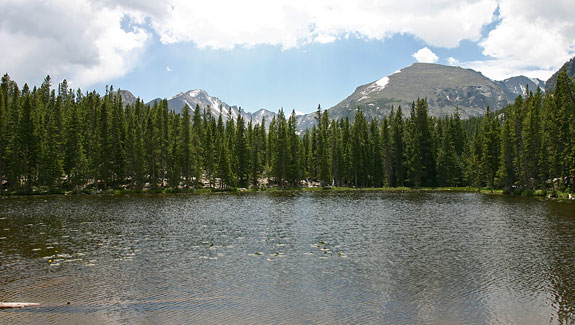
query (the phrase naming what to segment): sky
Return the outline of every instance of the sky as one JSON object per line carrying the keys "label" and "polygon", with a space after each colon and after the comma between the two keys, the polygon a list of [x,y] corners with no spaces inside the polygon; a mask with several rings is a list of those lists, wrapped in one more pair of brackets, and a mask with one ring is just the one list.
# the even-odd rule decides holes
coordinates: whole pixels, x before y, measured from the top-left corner
{"label": "sky", "polygon": [[130,91],[147,102],[155,98],[169,98],[178,93],[200,88],[226,102],[252,112],[262,108],[275,111],[281,108],[307,113],[315,110],[319,104],[325,108],[331,107],[347,97],[359,86],[379,79],[416,62],[436,63],[474,69],[497,81],[520,74],[545,80],[575,54],[575,6],[572,0],[414,0],[410,1],[342,0],[213,0],[207,1],[173,0],[0,0],[0,73],[7,73],[19,84],[40,85],[46,75],[50,75],[54,86],[65,78],[73,88],[104,93],[106,85]]}

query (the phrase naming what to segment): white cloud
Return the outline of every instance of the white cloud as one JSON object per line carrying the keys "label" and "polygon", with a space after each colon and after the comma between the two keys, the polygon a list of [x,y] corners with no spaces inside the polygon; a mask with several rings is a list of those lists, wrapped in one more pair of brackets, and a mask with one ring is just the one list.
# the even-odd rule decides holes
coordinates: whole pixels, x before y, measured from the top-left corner
{"label": "white cloud", "polygon": [[419,50],[415,53],[412,54],[412,58],[413,56],[418,62],[425,63],[436,63],[439,59],[437,55],[430,50],[429,48],[425,47]]}
{"label": "white cloud", "polygon": [[168,72],[172,72],[172,68],[170,66],[166,66],[166,71]]}
{"label": "white cloud", "polygon": [[[575,53],[575,7],[570,0],[541,1],[537,0],[417,0],[405,2],[361,0],[247,0],[241,1],[219,0],[204,1],[182,0],[80,0],[73,1],[55,0],[1,0],[0,5],[0,42],[4,49],[0,63],[0,71],[8,71],[14,79],[39,83],[48,72],[54,79],[67,78],[77,86],[84,87],[119,77],[133,69],[152,35],[157,35],[162,44],[192,42],[200,48],[229,49],[239,46],[251,47],[260,44],[270,44],[287,49],[310,43],[328,43],[353,35],[364,38],[382,40],[397,34],[411,34],[429,47],[454,48],[463,40],[478,42],[490,61],[461,62],[462,66],[473,67],[492,77],[506,76],[521,71],[536,73],[541,76],[549,74]],[[494,20],[494,12],[499,5],[499,24],[482,40],[482,29]],[[426,62],[437,62],[437,56],[419,50],[413,57]]]}
{"label": "white cloud", "polygon": [[523,75],[528,77],[537,78],[545,81],[561,66],[563,62],[555,68],[546,69],[538,67],[526,66],[520,61],[495,59],[492,60],[461,62],[460,66],[478,71],[484,75],[494,80],[503,80],[513,76]]}
{"label": "white cloud", "polygon": [[570,0],[541,1],[535,0],[506,0],[500,2],[500,22],[479,44],[483,49],[483,54],[490,57],[490,60],[468,62],[461,64],[467,67],[477,69],[490,78],[500,80],[512,76],[522,74],[532,77],[537,77],[545,80],[553,73],[566,61],[575,55],[575,7]]}
{"label": "white cloud", "polygon": [[454,66],[459,64],[460,63],[459,60],[453,57],[449,57],[447,60],[448,64]]}
{"label": "white cloud", "polygon": [[14,80],[37,84],[49,73],[55,81],[66,78],[75,86],[84,86],[118,77],[129,71],[137,60],[137,56],[149,37],[149,33],[141,28],[134,28],[130,31],[126,31],[121,28],[121,20],[126,13],[114,7],[98,7],[86,0],[66,1],[58,0],[47,2],[12,0],[2,0],[0,4],[0,44],[3,44],[2,58],[0,62],[0,70],[9,73]]}
{"label": "white cloud", "polygon": [[[433,46],[455,47],[463,39],[479,40],[482,26],[492,21],[497,4],[495,0],[472,0],[468,1],[444,0],[428,1],[422,0],[405,2],[398,5],[395,1],[299,0],[260,0],[228,1],[222,0],[200,1],[175,0],[151,10],[142,11],[142,15],[150,17],[153,28],[158,32],[162,43],[174,43],[184,41],[192,41],[202,48],[230,49],[236,46],[251,46],[264,43],[290,48],[310,42],[331,42],[350,34],[354,34],[373,39],[383,39],[397,33],[410,33]],[[124,5],[132,8],[131,1],[120,1]]]}
{"label": "white cloud", "polygon": [[0,42],[5,50],[0,61],[0,71],[8,71],[15,80],[38,83],[49,73],[55,81],[66,77],[74,86],[83,87],[122,76],[135,67],[154,31],[162,43],[194,42],[199,48],[231,49],[237,46],[252,46],[260,44],[271,44],[287,49],[313,42],[328,43],[352,35],[381,40],[398,33],[408,33],[433,46],[455,47],[462,39],[479,40],[482,26],[491,21],[497,0],[471,0],[463,2],[457,0],[411,1],[397,5],[395,1],[347,0],[247,0],[243,1],[215,0],[209,1],[167,0],[47,0],[39,2],[32,0],[1,0],[0,5]]}

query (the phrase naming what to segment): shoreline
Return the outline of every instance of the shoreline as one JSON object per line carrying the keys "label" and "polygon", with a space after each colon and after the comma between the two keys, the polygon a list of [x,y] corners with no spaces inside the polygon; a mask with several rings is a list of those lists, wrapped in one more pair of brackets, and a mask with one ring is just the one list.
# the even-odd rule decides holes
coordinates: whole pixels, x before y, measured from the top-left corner
{"label": "shoreline", "polygon": [[0,195],[0,198],[17,197],[52,196],[117,196],[147,194],[152,195],[179,194],[202,195],[225,193],[290,192],[395,192],[448,192],[477,193],[491,195],[520,196],[525,197],[534,197],[566,200],[570,200],[569,193],[567,192],[556,191],[553,197],[550,193],[542,190],[532,190],[516,191],[512,193],[506,193],[500,189],[496,189],[469,187],[422,187],[418,188],[412,187],[362,187],[358,188],[352,187],[283,187],[245,188],[230,188],[226,189],[206,188],[194,189],[196,188],[182,188],[176,189],[172,188],[144,189],[140,190],[122,189],[67,191],[35,191],[29,194],[25,194],[20,192],[6,192]]}

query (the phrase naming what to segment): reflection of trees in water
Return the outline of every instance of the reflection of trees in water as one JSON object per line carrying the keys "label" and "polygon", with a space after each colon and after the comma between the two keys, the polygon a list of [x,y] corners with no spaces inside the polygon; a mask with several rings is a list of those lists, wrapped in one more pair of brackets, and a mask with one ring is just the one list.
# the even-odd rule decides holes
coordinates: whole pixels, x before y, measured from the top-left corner
{"label": "reflection of trees in water", "polygon": [[575,215],[572,210],[574,206],[571,204],[553,205],[554,211],[551,217],[555,219],[554,225],[555,235],[551,244],[549,255],[552,260],[551,281],[553,288],[554,300],[553,305],[557,312],[557,323],[562,324],[575,324],[575,228],[573,224]]}
{"label": "reflection of trees in water", "polygon": [[[557,308],[557,320],[559,324],[575,324],[575,280],[574,275],[575,265],[572,261],[568,263],[564,263],[559,259],[553,270],[552,284],[554,289],[554,307]],[[575,252],[574,247],[571,247],[571,253]]]}

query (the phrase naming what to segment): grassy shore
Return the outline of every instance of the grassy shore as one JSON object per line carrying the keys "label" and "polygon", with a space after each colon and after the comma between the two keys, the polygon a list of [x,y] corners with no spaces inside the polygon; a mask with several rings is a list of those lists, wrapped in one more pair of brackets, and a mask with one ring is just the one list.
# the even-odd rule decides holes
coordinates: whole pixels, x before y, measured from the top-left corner
{"label": "grassy shore", "polygon": [[492,195],[534,196],[537,197],[551,197],[561,199],[569,199],[569,192],[556,191],[552,196],[550,191],[534,190],[516,191],[512,193],[506,193],[500,189],[495,189],[471,187],[422,187],[418,188],[406,187],[383,187],[377,188],[333,187],[329,186],[327,187],[271,187],[249,188],[229,188],[225,189],[209,188],[164,188],[135,190],[131,189],[86,190],[72,191],[59,191],[35,190],[30,194],[14,191],[2,193],[5,196],[48,195],[119,195],[142,194],[194,194],[199,195],[217,193],[237,193],[270,192],[459,192],[478,193]]}

